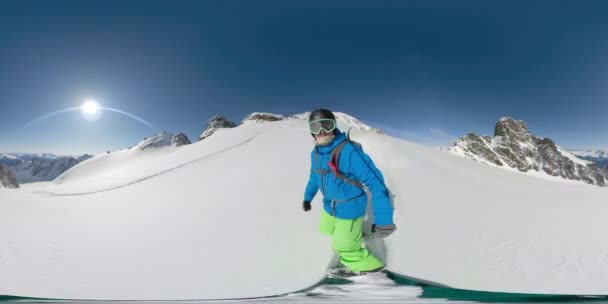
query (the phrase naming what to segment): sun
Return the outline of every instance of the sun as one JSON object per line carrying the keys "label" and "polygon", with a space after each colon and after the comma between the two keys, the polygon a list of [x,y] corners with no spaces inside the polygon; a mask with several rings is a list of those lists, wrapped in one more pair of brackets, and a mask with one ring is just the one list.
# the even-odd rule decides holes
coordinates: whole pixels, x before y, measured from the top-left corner
{"label": "sun", "polygon": [[88,115],[93,115],[97,113],[99,109],[99,106],[95,100],[88,100],[84,102],[81,108],[83,114]]}

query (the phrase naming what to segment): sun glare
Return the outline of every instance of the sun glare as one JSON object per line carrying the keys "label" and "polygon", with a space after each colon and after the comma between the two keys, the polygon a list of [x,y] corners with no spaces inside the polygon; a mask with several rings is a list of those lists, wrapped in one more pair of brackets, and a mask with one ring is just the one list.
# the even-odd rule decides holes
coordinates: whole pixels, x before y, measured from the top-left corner
{"label": "sun glare", "polygon": [[89,100],[85,101],[81,108],[84,114],[93,115],[97,113],[99,109],[99,107],[97,103],[93,100]]}

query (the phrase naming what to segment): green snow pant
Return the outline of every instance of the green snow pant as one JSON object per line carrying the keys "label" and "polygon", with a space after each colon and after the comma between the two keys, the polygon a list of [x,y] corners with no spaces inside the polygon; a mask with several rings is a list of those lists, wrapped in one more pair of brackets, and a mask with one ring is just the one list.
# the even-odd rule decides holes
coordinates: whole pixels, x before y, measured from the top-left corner
{"label": "green snow pant", "polygon": [[319,226],[320,233],[333,237],[332,244],[334,250],[341,258],[341,263],[354,272],[362,272],[374,270],[385,265],[375,257],[366,249],[362,247],[363,216],[357,219],[340,219],[332,216],[323,209]]}

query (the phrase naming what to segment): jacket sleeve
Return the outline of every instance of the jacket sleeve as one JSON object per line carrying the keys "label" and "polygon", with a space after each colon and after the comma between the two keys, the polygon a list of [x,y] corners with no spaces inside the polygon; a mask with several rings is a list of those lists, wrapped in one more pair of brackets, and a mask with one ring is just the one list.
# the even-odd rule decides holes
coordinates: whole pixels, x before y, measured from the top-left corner
{"label": "jacket sleeve", "polygon": [[349,150],[347,161],[348,165],[348,172],[352,173],[358,181],[362,182],[370,190],[372,197],[372,204],[374,219],[374,224],[379,225],[386,225],[393,224],[393,216],[394,210],[391,203],[388,191],[384,183],[383,177],[382,175],[368,155],[356,147],[352,146]]}
{"label": "jacket sleeve", "polygon": [[314,198],[316,194],[318,191],[319,187],[317,183],[317,179],[314,172],[313,171],[313,165],[312,154],[311,157],[311,164],[310,168],[309,179],[307,185],[305,189],[304,198],[304,200],[311,202]]}

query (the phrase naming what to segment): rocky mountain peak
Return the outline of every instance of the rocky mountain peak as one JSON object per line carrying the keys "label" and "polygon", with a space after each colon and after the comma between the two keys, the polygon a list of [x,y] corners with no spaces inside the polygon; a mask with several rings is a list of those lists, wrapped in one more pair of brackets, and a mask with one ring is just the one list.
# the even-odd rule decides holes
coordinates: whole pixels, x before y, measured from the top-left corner
{"label": "rocky mountain peak", "polygon": [[13,189],[15,188],[19,188],[19,184],[17,182],[15,174],[7,167],[3,165],[0,165],[0,188],[9,188]]}
{"label": "rocky mountain peak", "polygon": [[172,145],[177,147],[191,144],[191,142],[189,139],[185,134],[180,132],[180,133],[175,134],[172,138],[172,142],[171,140]]}
{"label": "rocky mountain peak", "polygon": [[153,148],[158,148],[168,146],[176,146],[174,147],[190,144],[190,141],[185,134],[181,133],[174,135],[163,130],[162,132],[153,136],[144,138],[144,140],[137,145],[136,148],[141,151]]}
{"label": "rocky mountain peak", "polygon": [[171,139],[173,135],[165,131],[162,131],[161,133],[148,137],[144,138],[144,140],[137,145],[136,148],[141,151],[146,150],[152,148],[157,148],[171,145]]}
{"label": "rocky mountain peak", "polygon": [[527,124],[521,120],[516,120],[509,117],[503,117],[496,123],[495,128],[494,136],[502,136],[507,137],[522,138],[530,135]]}
{"label": "rocky mountain peak", "polygon": [[551,138],[539,138],[530,132],[526,123],[521,120],[517,120],[507,117],[503,117],[496,123],[494,139],[487,136],[482,137],[474,133],[470,133],[460,138],[449,150],[464,157],[489,164],[514,168],[522,172],[526,172],[530,170],[540,171],[553,176],[559,176],[567,179],[580,180],[593,185],[604,186],[608,185],[608,170],[588,163],[563,150]]}
{"label": "rocky mountain peak", "polygon": [[199,137],[199,141],[210,136],[214,133],[219,129],[224,128],[233,128],[237,126],[234,122],[228,120],[224,117],[220,115],[215,115],[206,123],[204,129],[202,133]]}
{"label": "rocky mountain peak", "polygon": [[255,112],[246,116],[243,120],[243,122],[249,121],[260,122],[267,122],[280,121],[284,119],[284,116],[282,115],[270,113],[265,113]]}

